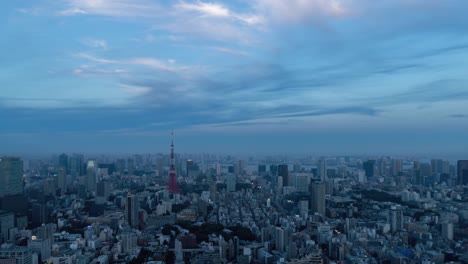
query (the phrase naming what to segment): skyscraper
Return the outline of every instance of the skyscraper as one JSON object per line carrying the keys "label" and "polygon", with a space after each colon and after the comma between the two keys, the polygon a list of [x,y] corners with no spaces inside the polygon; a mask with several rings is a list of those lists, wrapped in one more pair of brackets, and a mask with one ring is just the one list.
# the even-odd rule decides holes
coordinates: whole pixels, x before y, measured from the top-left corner
{"label": "skyscraper", "polygon": [[96,181],[97,165],[96,161],[92,160],[89,160],[87,163],[86,185],[88,191],[92,192],[96,191]]}
{"label": "skyscraper", "polygon": [[227,176],[227,191],[230,192],[235,192],[236,190],[236,175],[232,173],[228,173]]}
{"label": "skyscraper", "polygon": [[459,160],[457,163],[457,184],[460,185],[467,185],[468,183],[468,160]]}
{"label": "skyscraper", "polygon": [[375,173],[375,160],[368,160],[363,163],[363,168],[365,172],[367,178],[370,178],[374,177]]}
{"label": "skyscraper", "polygon": [[318,161],[317,168],[317,176],[321,179],[319,180],[323,181],[327,180],[327,161],[325,159],[321,159]]}
{"label": "skyscraper", "polygon": [[2,157],[0,160],[0,197],[11,195],[23,194],[23,166],[22,162],[20,158],[12,157]]}
{"label": "skyscraper", "polygon": [[392,176],[398,176],[401,171],[402,173],[402,160],[398,159],[393,159],[392,162],[391,170]]}
{"label": "skyscraper", "polygon": [[62,195],[66,193],[67,189],[66,178],[66,171],[64,167],[59,167],[58,173],[57,176],[57,186],[60,190],[60,194]]}
{"label": "skyscraper", "polygon": [[69,160],[68,155],[64,154],[61,154],[59,157],[59,168],[61,167],[65,169],[66,173],[68,171],[69,167]]}
{"label": "skyscraper", "polygon": [[278,176],[281,176],[283,179],[283,186],[289,186],[289,180],[288,182],[289,176],[288,165],[286,164],[281,164],[283,165],[278,165]]}
{"label": "skyscraper", "polygon": [[137,227],[139,223],[138,218],[139,205],[138,198],[134,195],[128,195],[126,200],[125,211],[125,217],[128,224],[132,227]]}
{"label": "skyscraper", "polygon": [[325,184],[322,182],[312,182],[311,185],[311,200],[310,204],[311,208],[311,213],[318,213],[322,215],[325,215]]}

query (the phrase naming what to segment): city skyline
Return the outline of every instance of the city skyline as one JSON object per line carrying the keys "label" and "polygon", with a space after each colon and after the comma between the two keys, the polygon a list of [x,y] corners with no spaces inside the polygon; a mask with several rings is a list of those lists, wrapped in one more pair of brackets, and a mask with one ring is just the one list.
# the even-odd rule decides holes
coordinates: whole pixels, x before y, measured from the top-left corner
{"label": "city skyline", "polygon": [[128,0],[106,1],[77,0],[55,1],[42,0],[23,3],[8,1],[1,4],[2,31],[7,37],[0,41],[2,66],[0,97],[0,154],[77,152],[86,153],[128,153],[167,152],[171,128],[175,133],[178,153],[201,152],[252,154],[282,153],[324,155],[419,155],[457,159],[467,157],[468,83],[464,73],[467,69],[468,20],[464,15],[468,3],[461,1],[395,1],[389,2],[332,0],[294,1],[276,0],[232,1],[168,1]]}

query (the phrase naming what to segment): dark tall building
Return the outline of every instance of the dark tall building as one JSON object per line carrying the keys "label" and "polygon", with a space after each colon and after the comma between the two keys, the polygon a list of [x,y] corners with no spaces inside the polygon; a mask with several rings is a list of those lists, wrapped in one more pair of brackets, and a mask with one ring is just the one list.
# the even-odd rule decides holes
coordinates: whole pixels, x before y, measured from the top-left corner
{"label": "dark tall building", "polygon": [[325,215],[325,194],[326,196],[325,184],[322,182],[314,182],[312,183],[311,184],[311,198],[310,202],[311,212],[314,213],[318,213],[322,215]]}
{"label": "dark tall building", "polygon": [[457,163],[457,184],[460,185],[467,185],[468,183],[468,160],[459,160]]}
{"label": "dark tall building", "polygon": [[278,165],[270,165],[270,172],[271,176],[275,177],[276,175],[277,177],[278,169]]}
{"label": "dark tall building", "polygon": [[375,160],[368,160],[363,163],[363,169],[365,172],[367,178],[371,178],[374,177],[375,173]]}
{"label": "dark tall building", "polygon": [[289,178],[288,165],[286,164],[281,164],[283,165],[278,165],[278,170],[277,175],[283,177],[283,186],[287,186],[289,185],[288,178]]}
{"label": "dark tall building", "polygon": [[69,159],[68,155],[64,154],[61,154],[59,157],[59,168],[64,168],[66,173],[67,171],[68,173],[69,167]]}
{"label": "dark tall building", "polygon": [[17,195],[23,193],[23,164],[21,159],[16,157],[0,157],[0,197],[12,195]]}
{"label": "dark tall building", "polygon": [[258,165],[258,174],[261,175],[265,174],[266,172],[266,165]]}
{"label": "dark tall building", "polygon": [[133,195],[128,195],[126,200],[125,213],[125,217],[128,224],[132,227],[137,227],[139,223],[138,216],[139,206],[138,197],[137,197]]}

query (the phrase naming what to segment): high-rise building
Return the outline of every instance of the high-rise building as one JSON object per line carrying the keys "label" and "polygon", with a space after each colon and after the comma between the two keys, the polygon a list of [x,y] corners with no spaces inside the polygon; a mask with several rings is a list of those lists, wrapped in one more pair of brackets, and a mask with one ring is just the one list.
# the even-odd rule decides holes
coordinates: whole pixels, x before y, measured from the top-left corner
{"label": "high-rise building", "polygon": [[320,180],[323,181],[327,180],[327,163],[326,159],[321,159],[318,161],[317,168],[317,175]]}
{"label": "high-rise building", "polygon": [[295,179],[294,186],[296,187],[296,191],[298,192],[307,193],[309,190],[309,183],[310,179],[308,174],[300,173],[298,173],[293,176],[295,176],[294,179]]}
{"label": "high-rise building", "polygon": [[11,228],[15,228],[15,223],[14,214],[10,212],[2,211],[0,211],[0,244],[3,243],[7,242],[9,240],[8,236],[10,227]]}
{"label": "high-rise building", "polygon": [[227,187],[227,191],[230,192],[235,192],[236,190],[236,175],[232,173],[228,173],[227,176],[227,183],[226,181]]}
{"label": "high-rise building", "polygon": [[220,176],[221,174],[221,164],[220,163],[216,163],[215,167],[216,169],[216,176]]}
{"label": "high-rise building", "polygon": [[280,252],[284,252],[286,248],[286,230],[285,230],[280,227],[276,227],[275,234],[276,232],[276,250]]}
{"label": "high-rise building", "polygon": [[7,245],[2,245],[0,248],[0,258],[12,259],[16,260],[16,264],[31,264],[32,262],[32,254],[31,250],[27,247],[21,246],[17,246],[13,244],[5,244]]}
{"label": "high-rise building", "polygon": [[139,203],[138,198],[134,195],[128,195],[126,200],[125,211],[125,217],[128,224],[132,227],[137,227],[139,224],[138,215],[139,207]]}
{"label": "high-rise building", "polygon": [[325,186],[324,182],[312,182],[311,185],[311,198],[310,203],[311,209],[311,213],[318,213],[322,215],[325,215]]}
{"label": "high-rise building", "polygon": [[0,197],[11,195],[23,194],[23,165],[21,159],[16,157],[0,157]]}
{"label": "high-rise building", "polygon": [[390,225],[392,233],[400,230],[403,229],[403,214],[402,210],[391,208],[393,209],[388,210],[387,220]]}
{"label": "high-rise building", "polygon": [[69,159],[68,155],[64,154],[61,154],[59,157],[59,168],[64,168],[66,172],[68,171],[69,167]]}
{"label": "high-rise building", "polygon": [[403,171],[402,166],[402,160],[398,159],[393,159],[391,165],[391,170],[392,176],[398,176],[400,172],[402,172]]}
{"label": "high-rise building", "polygon": [[80,176],[83,174],[83,155],[75,154],[74,154],[70,157],[69,162],[69,174],[73,176],[73,177]]}
{"label": "high-rise building", "polygon": [[379,176],[387,176],[387,164],[385,159],[381,158],[377,161],[377,171]]}
{"label": "high-rise building", "polygon": [[457,184],[460,185],[467,185],[468,183],[468,160],[459,160],[457,163]]}
{"label": "high-rise building", "polygon": [[363,169],[365,172],[365,174],[368,179],[374,177],[375,173],[375,160],[368,160],[363,163]]}
{"label": "high-rise building", "polygon": [[270,165],[270,175],[274,177],[276,177],[278,172],[278,166],[273,164],[274,165]]}
{"label": "high-rise building", "polygon": [[60,190],[60,194],[62,195],[66,193],[67,189],[66,174],[66,169],[63,167],[59,167],[59,169],[57,175],[57,186]]}
{"label": "high-rise building", "polygon": [[264,165],[260,164],[259,166],[258,164],[258,175],[264,175],[266,172],[266,165]]}
{"label": "high-rise building", "polygon": [[293,172],[295,173],[299,173],[301,170],[301,165],[297,163],[293,164]]}
{"label": "high-rise building", "polygon": [[97,175],[97,162],[94,160],[89,160],[87,163],[86,185],[86,186],[89,192],[94,192],[96,191]]}
{"label": "high-rise building", "polygon": [[289,176],[288,165],[286,164],[281,164],[283,165],[278,165],[278,170],[277,175],[282,177],[283,179],[283,186],[289,186],[290,183],[288,182]]}
{"label": "high-rise building", "polygon": [[28,246],[31,250],[32,252],[36,253],[40,256],[41,262],[45,262],[51,255],[51,247],[50,240],[44,239],[36,239],[34,236],[33,239],[28,242]]}

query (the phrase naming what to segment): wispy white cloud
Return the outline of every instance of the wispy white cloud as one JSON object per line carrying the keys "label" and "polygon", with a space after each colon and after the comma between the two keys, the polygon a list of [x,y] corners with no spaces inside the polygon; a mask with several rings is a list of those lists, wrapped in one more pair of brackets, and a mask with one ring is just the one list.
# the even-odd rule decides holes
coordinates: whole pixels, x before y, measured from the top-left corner
{"label": "wispy white cloud", "polygon": [[263,18],[261,16],[254,14],[249,14],[237,13],[231,10],[227,7],[219,3],[197,1],[197,2],[188,3],[186,2],[181,2],[175,5],[174,6],[177,11],[184,11],[195,12],[201,15],[201,16],[222,18],[226,18],[239,21],[247,24],[252,25],[259,24],[263,22]]}
{"label": "wispy white cloud", "polygon": [[109,64],[114,64],[119,62],[116,60],[105,59],[96,57],[87,53],[80,52],[82,53],[77,53],[73,55],[76,57],[86,59],[91,61],[100,63]]}
{"label": "wispy white cloud", "polygon": [[99,39],[89,38],[87,38],[82,40],[82,43],[87,46],[92,48],[107,49],[108,47],[107,43],[105,40]]}
{"label": "wispy white cloud", "polygon": [[214,47],[210,47],[211,50],[214,50],[220,52],[229,54],[238,56],[242,56],[245,57],[250,55],[249,53],[242,51],[228,48],[224,47],[220,47],[216,46]]}
{"label": "wispy white cloud", "polygon": [[254,0],[253,4],[258,13],[269,19],[271,21],[275,21],[283,23],[290,23],[301,22],[307,20],[313,20],[318,18],[316,17],[325,16],[340,17],[351,13],[352,10],[349,7],[351,0]]}
{"label": "wispy white cloud", "polygon": [[121,84],[121,88],[124,92],[133,96],[141,96],[146,94],[150,92],[151,90],[151,88],[150,87],[138,86],[131,85]]}
{"label": "wispy white cloud", "polygon": [[73,74],[78,75],[90,75],[109,74],[119,74],[128,73],[128,70],[122,69],[98,69],[86,67],[80,67],[82,68],[75,69],[73,70]]}
{"label": "wispy white cloud", "polygon": [[192,3],[182,2],[175,5],[176,8],[179,9],[190,11],[194,11],[198,12],[203,15],[209,16],[220,17],[229,17],[232,15],[230,10],[224,6],[218,3],[200,2]]}
{"label": "wispy white cloud", "polygon": [[58,12],[59,15],[67,16],[88,14],[91,15],[118,16],[154,16],[161,13],[160,6],[153,1],[141,0],[66,0],[66,7]]}
{"label": "wispy white cloud", "polygon": [[[109,64],[126,65],[143,66],[154,70],[172,72],[182,72],[191,70],[195,71],[203,68],[200,66],[188,66],[178,65],[174,59],[162,60],[149,57],[141,57],[121,59],[112,59],[100,58],[87,53],[78,53],[74,55],[74,56],[94,62],[105,64]],[[104,70],[98,70],[100,71],[92,70],[88,70],[88,67],[82,67],[74,71],[74,74],[91,73],[124,73],[128,71],[122,69]]]}

